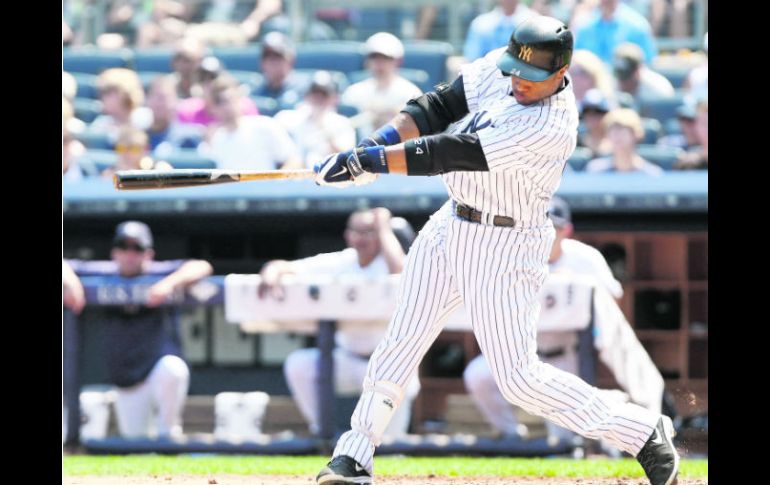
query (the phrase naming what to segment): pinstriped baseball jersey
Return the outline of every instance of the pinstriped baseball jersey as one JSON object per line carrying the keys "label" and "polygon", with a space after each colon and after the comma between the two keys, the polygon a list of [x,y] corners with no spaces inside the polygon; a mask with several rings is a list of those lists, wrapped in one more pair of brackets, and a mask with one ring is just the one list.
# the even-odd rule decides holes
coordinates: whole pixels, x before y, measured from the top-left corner
{"label": "pinstriped baseball jersey", "polygon": [[477,133],[490,170],[486,172],[451,172],[442,176],[451,198],[486,214],[512,217],[520,225],[542,226],[546,224],[549,201],[559,185],[566,161],[575,149],[577,138],[578,115],[571,83],[558,93],[532,105],[521,105],[511,94],[511,79],[502,75],[494,62],[506,48],[500,48],[461,69],[469,112],[464,118],[448,127],[446,133]]}

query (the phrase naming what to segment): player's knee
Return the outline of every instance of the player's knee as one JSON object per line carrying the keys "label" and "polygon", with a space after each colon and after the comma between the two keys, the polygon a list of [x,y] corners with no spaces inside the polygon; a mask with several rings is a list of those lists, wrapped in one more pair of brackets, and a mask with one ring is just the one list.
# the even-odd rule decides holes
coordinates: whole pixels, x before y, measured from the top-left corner
{"label": "player's knee", "polygon": [[314,381],[317,373],[318,363],[318,354],[317,349],[298,349],[289,354],[284,364],[284,374],[287,381],[293,383],[309,381]]}
{"label": "player's knee", "polygon": [[167,355],[162,357],[158,364],[163,379],[177,383],[185,383],[189,381],[190,373],[188,366],[180,357],[173,355]]}
{"label": "player's knee", "polygon": [[468,364],[463,373],[464,382],[467,389],[472,392],[481,389],[490,385],[494,386],[495,384],[486,362],[480,354]]}

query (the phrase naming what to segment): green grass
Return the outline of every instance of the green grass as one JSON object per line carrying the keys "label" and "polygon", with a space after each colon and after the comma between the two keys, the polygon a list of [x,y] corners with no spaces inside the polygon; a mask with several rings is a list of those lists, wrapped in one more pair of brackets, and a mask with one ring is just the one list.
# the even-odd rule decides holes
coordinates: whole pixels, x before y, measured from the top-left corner
{"label": "green grass", "polygon": [[[284,456],[231,456],[195,455],[169,456],[147,455],[112,456],[80,456],[68,455],[63,458],[63,470],[65,475],[141,475],[168,474],[203,475],[212,473],[242,475],[305,475],[314,476],[327,461],[329,457],[313,456],[296,457]],[[374,471],[380,475],[407,475],[414,476],[434,474],[444,476],[535,476],[568,477],[644,477],[643,471],[635,459],[605,460],[534,459],[508,458],[479,458],[457,457],[423,458],[377,457]],[[708,460],[682,460],[680,472],[681,477],[708,477]]]}

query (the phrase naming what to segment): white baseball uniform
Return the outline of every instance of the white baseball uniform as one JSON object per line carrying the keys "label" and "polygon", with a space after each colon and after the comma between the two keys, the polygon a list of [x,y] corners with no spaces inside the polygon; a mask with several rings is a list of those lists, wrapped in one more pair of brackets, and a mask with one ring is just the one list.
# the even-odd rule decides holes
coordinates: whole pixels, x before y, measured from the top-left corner
{"label": "white baseball uniform", "polygon": [[[385,334],[385,327],[365,328],[357,327],[339,329],[335,334],[336,347],[333,352],[335,391],[341,394],[356,394],[361,392],[369,357]],[[284,373],[294,399],[303,415],[309,424],[310,431],[315,434],[319,431],[318,380],[318,364],[321,352],[316,348],[307,348],[294,351],[287,358],[284,365]],[[351,247],[338,252],[320,254],[315,256],[294,261],[293,265],[297,274],[308,275],[326,275],[333,276],[349,274],[378,277],[390,274],[385,258],[381,253],[368,266],[360,267],[357,251]],[[385,433],[390,438],[399,438],[407,433],[411,415],[411,402],[420,391],[419,379],[415,376],[410,382],[407,392],[408,402],[398,410]]]}
{"label": "white baseball uniform", "polygon": [[[639,406],[608,400],[595,388],[576,377],[537,360],[536,324],[539,316],[538,292],[548,273],[547,263],[556,233],[547,214],[551,198],[559,186],[564,165],[576,146],[578,117],[574,95],[568,79],[562,89],[550,97],[528,106],[519,104],[511,94],[511,83],[494,64],[505,48],[499,48],[461,69],[469,114],[447,128],[446,133],[477,133],[490,171],[452,172],[442,175],[451,198],[425,225],[410,249],[400,283],[398,306],[385,336],[370,359],[364,390],[351,419],[351,428],[337,443],[333,456],[349,455],[373,474],[373,454],[390,419],[404,395],[404,389],[452,311],[463,302],[470,317],[472,328],[502,393],[509,402],[591,439],[601,438],[635,456],[648,439],[660,417]],[[453,207],[458,202],[482,212],[481,223],[467,221],[454,214]],[[492,226],[495,214],[515,219],[515,227]]]}
{"label": "white baseball uniform", "polygon": [[[523,431],[515,411],[499,390],[487,362],[480,354],[467,365],[463,376],[467,390],[489,423],[496,429],[507,435],[521,435]],[[558,318],[562,309],[569,310],[570,302],[563,298],[552,298],[549,307],[542,309],[538,323],[539,328],[537,334],[538,348],[542,361],[567,372],[574,374],[578,373],[577,333],[573,330],[558,330],[560,323],[567,323],[562,319]],[[573,239],[564,239],[561,243],[562,253],[556,261],[549,263],[550,273],[570,276],[591,277],[595,279],[597,285],[613,297],[620,298],[623,293],[622,285],[615,278],[601,253],[593,247]],[[610,298],[609,302],[595,308],[599,320],[610,317],[618,321],[613,324],[630,326],[621,312],[608,310],[614,303]],[[638,375],[648,377],[651,383],[660,387],[658,403],[650,402],[648,408],[659,413],[662,399],[662,377],[653,364],[653,373],[647,372]],[[548,435],[570,440],[574,436],[573,432],[546,420]],[[608,363],[614,372],[614,362],[610,359]],[[547,324],[549,330],[544,332],[541,328]],[[546,323],[554,320],[555,325]]]}

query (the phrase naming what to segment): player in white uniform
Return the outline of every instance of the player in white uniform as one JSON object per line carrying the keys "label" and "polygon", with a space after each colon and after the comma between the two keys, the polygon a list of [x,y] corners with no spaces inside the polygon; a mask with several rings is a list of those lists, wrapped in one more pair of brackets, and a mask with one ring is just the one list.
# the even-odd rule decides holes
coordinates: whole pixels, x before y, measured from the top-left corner
{"label": "player in white uniform", "polygon": [[[549,260],[549,273],[564,275],[594,278],[598,287],[616,299],[622,298],[623,287],[614,277],[602,254],[592,246],[570,238],[573,231],[569,206],[563,199],[553,196],[549,213],[556,231],[556,236]],[[480,354],[468,364],[463,375],[466,388],[488,422],[505,436],[523,437],[527,435],[526,426],[520,424],[515,410],[498,389],[491,371],[484,357]],[[548,332],[537,332],[538,352],[542,361],[573,374],[578,374],[577,332],[573,330],[555,331],[552,323]],[[653,411],[660,412],[663,395],[664,381],[645,351],[640,362],[635,362],[636,370],[643,366],[643,372],[638,373],[637,378],[644,379],[643,388],[646,394],[641,404]],[[550,421],[545,421],[549,436],[571,441],[576,436],[573,432]],[[613,324],[629,326],[620,311],[608,315],[605,311],[601,317],[621,318]],[[559,301],[554,301],[555,308],[542,312],[539,322],[559,311]],[[628,395],[615,390],[615,396],[627,400]],[[611,360],[605,363],[614,371],[617,365]],[[605,451],[614,455],[618,450],[605,447]],[[626,358],[637,354],[625,353]],[[606,357],[605,353],[600,353],[600,357]]]}
{"label": "player in white uniform", "polygon": [[[268,262],[261,271],[262,283],[260,287],[260,296],[281,292],[281,280],[288,275],[323,275],[334,276],[355,274],[363,276],[378,277],[402,272],[405,255],[404,250],[392,228],[390,212],[384,208],[356,211],[349,216],[344,236],[348,248],[338,252],[326,253],[293,261],[276,260]],[[335,390],[341,394],[360,394],[369,358],[385,334],[383,327],[365,328],[340,329],[335,334],[336,347],[333,353]],[[319,432],[320,421],[318,399],[319,364],[320,352],[316,347],[293,351],[284,363],[284,373],[293,398],[309,425],[310,432],[315,435]],[[411,415],[411,403],[419,392],[419,381],[416,375],[408,385],[406,401],[394,416],[384,435],[394,439],[401,437],[407,433]]]}
{"label": "player in white uniform", "polygon": [[442,175],[451,199],[432,216],[411,247],[401,279],[397,308],[386,335],[370,359],[363,393],[351,419],[351,429],[340,437],[330,462],[316,477],[319,484],[372,484],[374,450],[404,395],[405,387],[451,312],[463,302],[481,350],[489,364],[499,388],[509,402],[591,439],[602,439],[636,457],[653,485],[671,485],[678,474],[679,458],[672,441],[674,430],[670,419],[633,404],[611,400],[581,379],[537,360],[536,325],[539,313],[538,292],[548,273],[548,261],[555,235],[547,213],[551,198],[559,185],[566,161],[576,146],[578,118],[572,87],[566,75],[572,52],[572,34],[560,20],[537,15],[521,23],[512,34],[510,43],[463,67],[459,78],[409,102],[402,112],[354,150],[332,155],[316,166],[317,184],[341,187],[372,182],[379,174]]}

